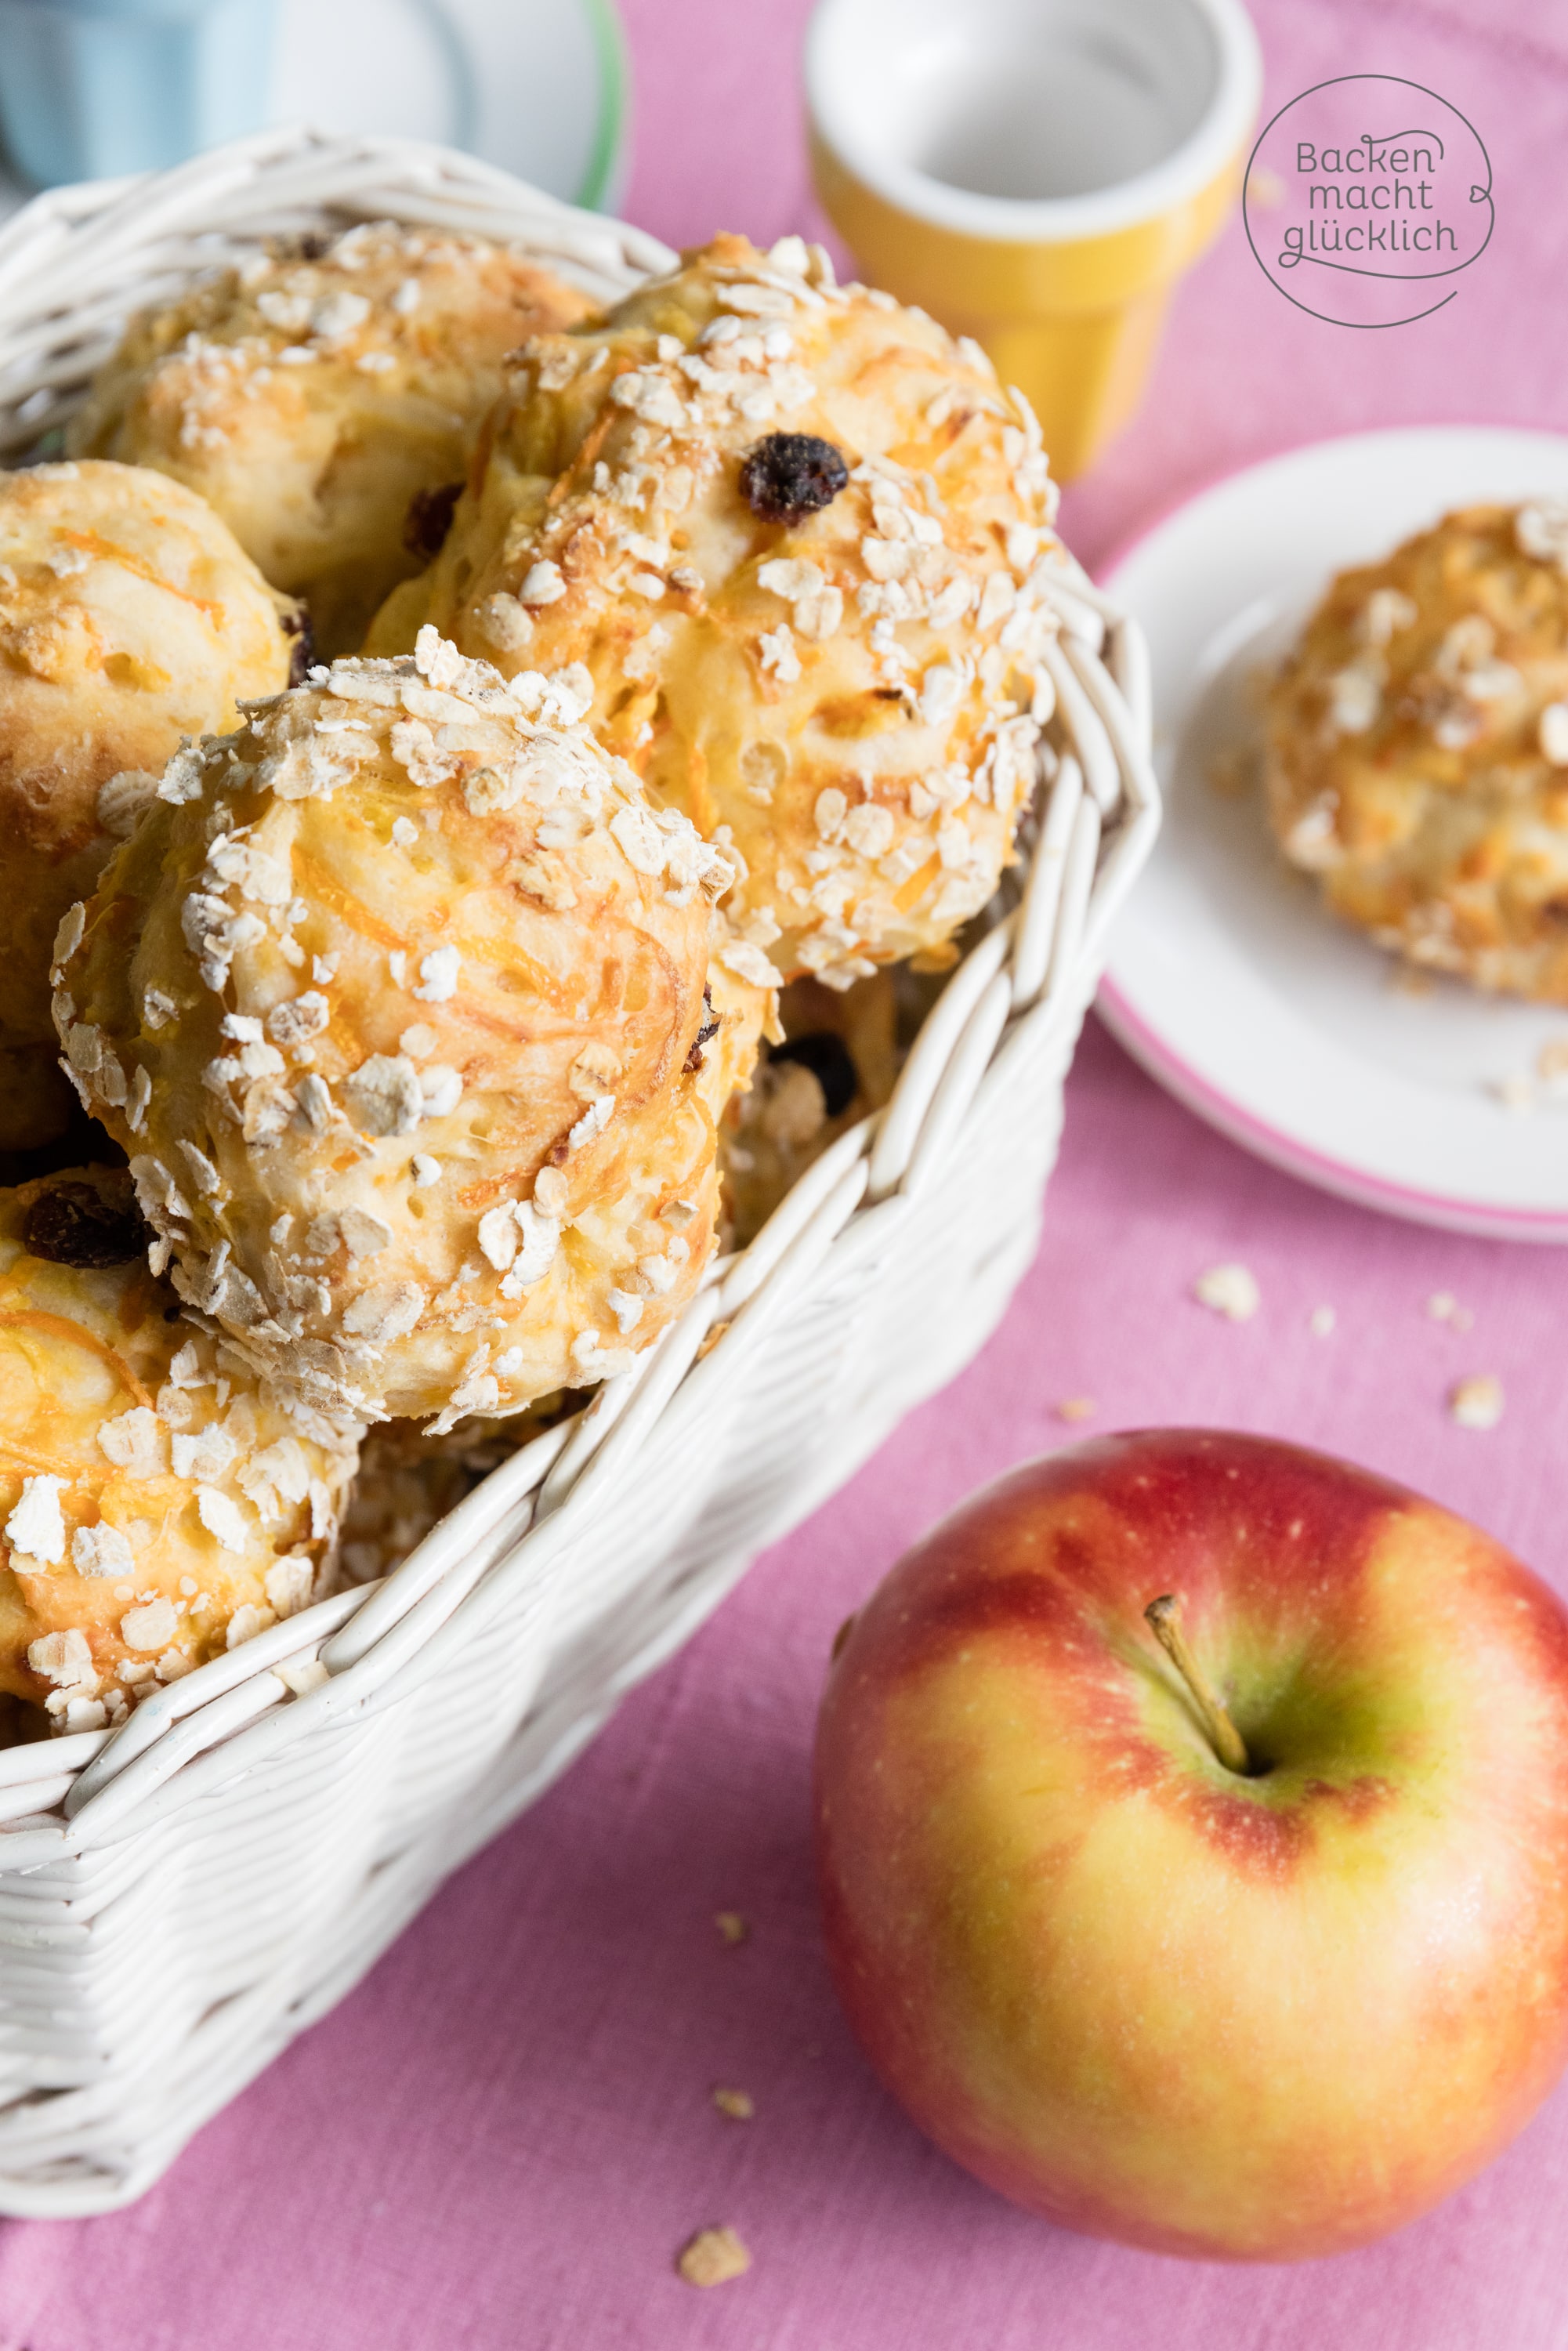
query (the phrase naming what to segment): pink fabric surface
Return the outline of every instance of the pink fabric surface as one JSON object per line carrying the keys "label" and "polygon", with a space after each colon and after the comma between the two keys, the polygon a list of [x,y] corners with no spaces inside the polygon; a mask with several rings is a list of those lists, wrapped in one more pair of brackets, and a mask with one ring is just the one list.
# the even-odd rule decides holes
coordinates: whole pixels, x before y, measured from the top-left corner
{"label": "pink fabric surface", "polygon": [[[137,2210],[92,2222],[0,2227],[0,2351],[894,2351],[894,2346],[1273,2351],[1544,2351],[1568,2338],[1568,2090],[1491,2171],[1441,2210],[1376,2250],[1301,2270],[1231,2270],[1143,2257],[1045,2228],[981,2191],[920,2139],[866,2073],[836,2012],[821,1957],[809,1852],[808,1769],[814,1709],[832,1632],[914,1535],[984,1478],[1069,1437],[1055,1405],[1092,1395],[1095,1429],[1185,1420],[1276,1432],[1364,1460],[1476,1517],[1566,1590],[1563,1450],[1568,1256],[1433,1234],[1333,1202],[1247,1158],[1165,1098],[1092,1026],[1077,1062],[1044,1247],[998,1338],[949,1392],[912,1417],[846,1491],[766,1559],[685,1654],[642,1690],[557,1790],[457,1878],[360,1990],[217,2120]],[[1558,162],[1568,119],[1568,14],[1511,0],[1474,36],[1460,7],[1269,0],[1259,10],[1275,104],[1321,76],[1363,68],[1425,80],[1468,111],[1492,152],[1499,216],[1494,246],[1440,319],[1389,334],[1353,335],[1295,315],[1265,281],[1234,228],[1185,289],[1148,409],[1067,511],[1070,534],[1091,559],[1213,472],[1323,433],[1405,419],[1560,420],[1568,340],[1558,300],[1568,214]],[[793,68],[804,0],[627,0],[638,87],[638,148],[629,212],[675,242],[731,224],[765,236],[810,224]],[[755,2256],[749,2275],[705,2295],[673,2274],[675,2249],[710,2221],[735,2225]],[[1251,1267],[1263,1294],[1256,1321],[1231,1326],[1191,1301],[1194,1277],[1229,1258]],[[1443,1405],[1454,1380],[1481,1371],[1502,1378],[1508,1411],[1489,1434],[1455,1427]],[[709,2103],[715,2084],[747,2091],[755,2119],[728,2122]],[[1474,1315],[1462,1333],[1424,1310],[1444,1289]],[[713,1916],[734,1908],[752,1923],[749,1941],[726,1948]],[[1339,1317],[1326,1340],[1307,1328],[1320,1303]]]}

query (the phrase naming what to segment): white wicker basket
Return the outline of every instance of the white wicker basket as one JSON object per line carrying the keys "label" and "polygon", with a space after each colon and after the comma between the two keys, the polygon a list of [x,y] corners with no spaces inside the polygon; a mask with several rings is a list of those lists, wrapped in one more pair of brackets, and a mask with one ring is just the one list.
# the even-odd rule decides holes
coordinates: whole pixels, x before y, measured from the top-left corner
{"label": "white wicker basket", "polygon": [[[1056,670],[1060,758],[1019,903],[957,968],[919,1036],[888,1109],[846,1135],[803,1177],[749,1249],[716,1266],[682,1321],[587,1409],[491,1474],[390,1579],[330,1598],[158,1693],[122,1728],[0,1752],[0,2211],[28,2215],[90,2214],[142,2193],[204,2121],[355,1982],[445,1876],[541,1791],[603,1723],[622,1694],[687,1637],[757,1553],[839,1486],[911,1406],[948,1381],[990,1333],[1034,1250],[1070,1055],[1099,970],[1108,922],[1148,851],[1157,822],[1141,640],[1080,574],[1070,575]],[[563,206],[473,159],[412,142],[275,131],[150,178],[64,189],[41,197],[0,231],[0,450],[18,451],[68,413],[129,308],[273,235],[378,217],[447,224],[516,238],[607,298],[674,260],[653,238]],[[319,1656],[329,1678],[298,1698],[272,1668]]]}

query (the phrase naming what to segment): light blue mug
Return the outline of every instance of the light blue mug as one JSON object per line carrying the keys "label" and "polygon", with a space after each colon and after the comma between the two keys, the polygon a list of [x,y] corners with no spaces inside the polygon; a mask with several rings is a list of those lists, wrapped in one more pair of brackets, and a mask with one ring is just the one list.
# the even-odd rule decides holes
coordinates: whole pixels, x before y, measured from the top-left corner
{"label": "light blue mug", "polygon": [[272,80],[276,0],[0,0],[0,131],[12,162],[24,177],[40,187],[171,166],[212,145],[256,130],[267,120]]}

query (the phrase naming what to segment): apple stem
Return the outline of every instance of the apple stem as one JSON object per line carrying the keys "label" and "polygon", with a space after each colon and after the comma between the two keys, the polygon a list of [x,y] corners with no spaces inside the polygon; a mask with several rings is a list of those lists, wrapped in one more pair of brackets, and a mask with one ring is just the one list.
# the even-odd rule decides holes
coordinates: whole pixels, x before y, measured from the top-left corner
{"label": "apple stem", "polygon": [[1178,1671],[1197,1708],[1218,1758],[1226,1768],[1240,1776],[1249,1774],[1250,1762],[1247,1748],[1222,1702],[1214,1692],[1192,1652],[1180,1625],[1180,1604],[1176,1595],[1166,1594],[1154,1599],[1143,1612],[1156,1638]]}

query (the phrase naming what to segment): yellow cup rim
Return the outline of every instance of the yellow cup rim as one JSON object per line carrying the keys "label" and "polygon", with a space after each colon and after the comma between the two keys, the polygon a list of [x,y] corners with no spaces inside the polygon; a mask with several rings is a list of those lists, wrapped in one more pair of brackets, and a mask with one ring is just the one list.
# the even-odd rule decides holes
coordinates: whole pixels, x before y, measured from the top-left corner
{"label": "yellow cup rim", "polygon": [[844,171],[897,212],[953,234],[999,243],[1062,244],[1112,234],[1170,214],[1191,201],[1228,168],[1252,131],[1261,95],[1262,66],[1258,37],[1241,0],[1184,0],[1184,5],[1205,22],[1216,44],[1218,70],[1209,105],[1186,139],[1152,168],[1111,186],[1070,198],[1015,199],[979,194],[936,180],[887,152],[865,136],[837,52],[849,22],[868,6],[868,0],[818,0],[807,34],[804,62],[807,105],[813,130]]}

